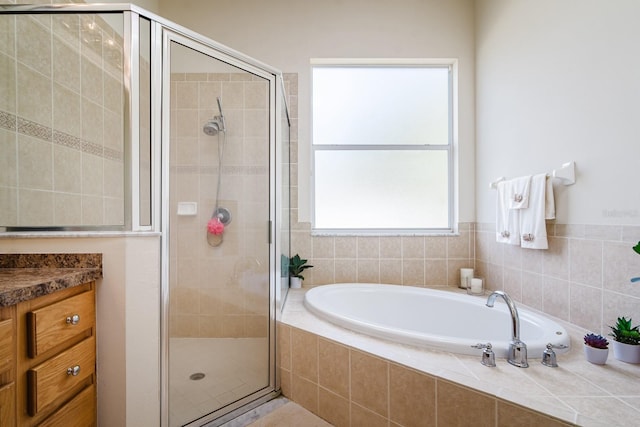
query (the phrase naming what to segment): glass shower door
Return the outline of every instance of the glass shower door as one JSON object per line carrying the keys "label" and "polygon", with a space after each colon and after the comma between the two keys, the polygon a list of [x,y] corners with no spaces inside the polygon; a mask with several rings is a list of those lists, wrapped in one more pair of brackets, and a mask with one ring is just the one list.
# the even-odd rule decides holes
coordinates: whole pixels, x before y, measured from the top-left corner
{"label": "glass shower door", "polygon": [[169,131],[168,195],[169,243],[168,336],[168,397],[170,426],[198,425],[273,390],[273,347],[270,343],[272,310],[270,286],[270,141],[271,101],[273,80],[233,61],[227,61],[224,55],[176,36],[165,45],[170,59],[169,69],[165,64],[165,79],[169,78]]}

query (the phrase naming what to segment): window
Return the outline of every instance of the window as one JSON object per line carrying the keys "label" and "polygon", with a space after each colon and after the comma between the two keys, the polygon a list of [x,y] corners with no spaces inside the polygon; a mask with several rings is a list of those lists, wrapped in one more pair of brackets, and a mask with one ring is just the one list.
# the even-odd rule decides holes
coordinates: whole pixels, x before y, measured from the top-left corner
{"label": "window", "polygon": [[452,231],[452,132],[453,126],[452,65],[396,64],[330,64],[314,62],[312,66],[312,104],[313,200],[313,228],[319,232],[366,234],[439,232]]}

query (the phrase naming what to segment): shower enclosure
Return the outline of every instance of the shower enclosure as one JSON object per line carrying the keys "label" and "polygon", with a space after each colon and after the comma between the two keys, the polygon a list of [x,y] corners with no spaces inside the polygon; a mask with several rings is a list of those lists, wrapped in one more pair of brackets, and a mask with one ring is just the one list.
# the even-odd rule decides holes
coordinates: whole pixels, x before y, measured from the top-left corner
{"label": "shower enclosure", "polygon": [[160,322],[160,417],[162,426],[215,425],[279,394],[276,366],[275,325],[288,285],[284,269],[289,255],[289,122],[281,72],[133,5],[84,5],[0,6],[0,146],[4,158],[0,175],[0,227],[9,232],[52,231],[82,233],[156,233],[160,235],[161,297],[158,307]]}

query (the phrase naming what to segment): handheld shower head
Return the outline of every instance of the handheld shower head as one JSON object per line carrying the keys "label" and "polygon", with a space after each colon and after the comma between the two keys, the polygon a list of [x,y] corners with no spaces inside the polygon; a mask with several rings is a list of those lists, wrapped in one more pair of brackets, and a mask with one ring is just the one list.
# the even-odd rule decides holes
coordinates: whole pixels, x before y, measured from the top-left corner
{"label": "handheld shower head", "polygon": [[218,96],[217,98],[217,102],[220,114],[219,117],[221,124],[221,128],[223,132],[226,132],[226,125],[222,107],[220,98]]}
{"label": "handheld shower head", "polygon": [[217,120],[216,119],[212,119],[207,122],[203,127],[203,131],[206,135],[211,136],[213,136],[217,134],[220,130],[220,126]]}

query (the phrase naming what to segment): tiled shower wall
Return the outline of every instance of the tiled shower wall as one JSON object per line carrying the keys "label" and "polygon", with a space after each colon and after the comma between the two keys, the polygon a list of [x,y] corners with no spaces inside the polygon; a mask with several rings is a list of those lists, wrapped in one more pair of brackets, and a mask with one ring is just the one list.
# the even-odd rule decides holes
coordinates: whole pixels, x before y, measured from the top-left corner
{"label": "tiled shower wall", "polygon": [[[171,78],[171,112],[172,122],[170,174],[171,186],[171,246],[171,337],[266,337],[268,333],[269,293],[269,255],[266,241],[269,195],[268,81],[245,73],[172,73]],[[219,205],[230,210],[233,219],[225,229],[222,245],[212,247],[207,242],[206,225],[214,210],[217,187],[219,144],[224,144],[224,150]],[[226,135],[208,136],[203,133],[203,125],[218,112],[216,97],[221,97],[227,128]],[[197,202],[198,212],[196,216],[177,216],[177,202]]]}
{"label": "tiled shower wall", "polygon": [[0,16],[0,145],[3,155],[0,161],[0,226],[83,225],[119,225],[124,223],[123,207],[123,86],[122,71],[123,59],[122,37],[98,15],[75,15]]}

